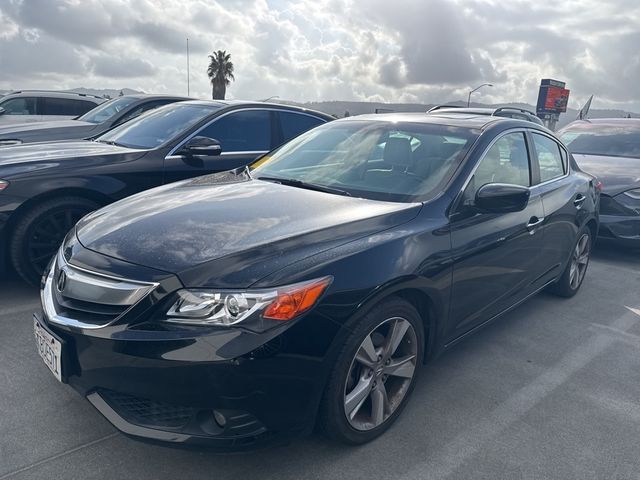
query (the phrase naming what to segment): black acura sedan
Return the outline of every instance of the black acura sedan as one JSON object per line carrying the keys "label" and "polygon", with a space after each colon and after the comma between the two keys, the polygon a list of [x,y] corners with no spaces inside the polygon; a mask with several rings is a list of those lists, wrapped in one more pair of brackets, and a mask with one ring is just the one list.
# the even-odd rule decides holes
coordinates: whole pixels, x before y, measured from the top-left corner
{"label": "black acura sedan", "polygon": [[640,248],[640,119],[611,118],[576,121],[564,128],[559,134],[573,155],[576,161],[583,170],[597,177],[602,183],[602,190],[600,210],[601,227],[599,231],[601,239],[614,240],[617,244]]}
{"label": "black acura sedan", "polygon": [[[597,193],[592,177],[579,170],[562,144],[549,131],[530,122],[485,116],[395,114],[355,117],[328,123],[298,137],[248,167],[183,181],[138,194],[86,216],[70,232],[42,280],[42,310],[33,317],[38,352],[58,380],[70,384],[121,431],[139,438],[240,449],[310,431],[316,423],[335,440],[358,445],[382,434],[404,410],[421,364],[546,287],[563,296],[574,296],[585,278],[592,240],[598,230]],[[540,165],[540,155],[551,155],[556,163]]]}
{"label": "black acura sedan", "polygon": [[59,120],[34,123],[21,123],[0,127],[0,146],[17,145],[25,143],[78,139],[82,139],[99,136],[108,130],[139,116],[145,112],[161,106],[180,101],[190,100],[190,98],[165,95],[155,95],[137,94],[120,96],[99,105],[88,112],[74,119]]}
{"label": "black acura sedan", "polygon": [[37,285],[45,267],[58,248],[65,235],[82,216],[100,207],[138,192],[166,183],[247,165],[258,156],[309,129],[333,119],[329,115],[300,108],[256,102],[191,101],[174,103],[156,109],[113,129],[92,141],[87,140],[31,144],[0,148],[0,248],[1,253],[0,260],[9,260],[20,276],[27,281]]}

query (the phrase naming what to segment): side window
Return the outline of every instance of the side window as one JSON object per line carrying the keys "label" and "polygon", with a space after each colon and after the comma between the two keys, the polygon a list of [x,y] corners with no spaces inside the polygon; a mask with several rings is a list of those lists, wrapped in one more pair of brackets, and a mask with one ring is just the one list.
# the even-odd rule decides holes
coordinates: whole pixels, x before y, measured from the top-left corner
{"label": "side window", "polygon": [[283,135],[283,139],[285,142],[325,122],[319,118],[303,114],[282,111],[278,113]]}
{"label": "side window", "polygon": [[270,111],[262,110],[245,110],[231,113],[215,121],[200,132],[198,135],[207,137],[218,140],[222,147],[223,152],[232,152],[267,151],[271,149],[271,118]]}
{"label": "side window", "polygon": [[137,117],[141,114],[156,108],[174,102],[171,100],[158,100],[156,101],[151,101],[139,106],[131,111],[120,119],[119,119],[117,123],[118,125]]}
{"label": "side window", "polygon": [[75,111],[73,100],[62,98],[41,98],[39,112],[42,115],[54,115],[73,116]]}
{"label": "side window", "polygon": [[561,147],[552,139],[543,135],[532,133],[533,141],[537,155],[537,160],[539,165],[541,182],[549,181],[555,178],[560,177],[566,173],[566,164],[561,153]]}
{"label": "side window", "polygon": [[36,99],[29,97],[22,97],[10,99],[6,101],[0,105],[5,111],[4,115],[36,115]]}

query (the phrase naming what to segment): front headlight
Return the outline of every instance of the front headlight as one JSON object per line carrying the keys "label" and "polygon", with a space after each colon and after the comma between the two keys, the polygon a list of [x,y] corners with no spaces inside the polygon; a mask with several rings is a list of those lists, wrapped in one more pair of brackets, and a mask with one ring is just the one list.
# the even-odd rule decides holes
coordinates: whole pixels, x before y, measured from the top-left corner
{"label": "front headlight", "polygon": [[177,292],[178,298],[168,310],[165,321],[175,323],[194,325],[232,326],[242,322],[255,325],[259,321],[258,329],[263,329],[265,320],[270,324],[293,319],[304,313],[313,307],[332,281],[332,277],[323,277],[318,279],[287,286],[270,289],[248,290],[241,291],[223,290],[184,289]]}
{"label": "front headlight", "polygon": [[630,190],[622,193],[625,195],[635,200],[640,200],[640,189],[633,189],[635,190]]}

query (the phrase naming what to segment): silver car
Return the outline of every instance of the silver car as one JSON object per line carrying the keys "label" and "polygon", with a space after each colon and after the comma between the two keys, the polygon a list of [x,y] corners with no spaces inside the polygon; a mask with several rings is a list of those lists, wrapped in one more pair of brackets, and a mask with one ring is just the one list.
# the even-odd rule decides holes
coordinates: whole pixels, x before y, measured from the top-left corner
{"label": "silver car", "polygon": [[85,94],[70,92],[24,90],[10,93],[0,98],[0,125],[72,119],[82,115],[106,100],[101,97]]}

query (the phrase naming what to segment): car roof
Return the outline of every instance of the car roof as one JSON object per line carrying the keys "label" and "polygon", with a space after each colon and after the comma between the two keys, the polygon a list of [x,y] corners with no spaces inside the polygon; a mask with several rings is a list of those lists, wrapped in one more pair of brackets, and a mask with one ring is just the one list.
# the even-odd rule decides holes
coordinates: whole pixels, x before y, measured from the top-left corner
{"label": "car roof", "polygon": [[145,99],[174,99],[178,101],[183,101],[196,100],[191,97],[180,96],[165,94],[147,94],[141,93],[139,94],[129,94],[112,98],[115,99],[125,97],[133,98],[142,100]]}
{"label": "car roof", "polygon": [[325,113],[310,109],[298,106],[284,104],[245,100],[189,100],[191,101],[181,103],[188,103],[196,105],[207,105],[218,108],[227,108],[231,109],[241,107],[272,108],[310,114],[328,120],[332,120],[335,118]]}
{"label": "car roof", "polygon": [[1,98],[3,99],[25,97],[37,97],[60,98],[80,98],[95,102],[97,100],[104,101],[107,99],[96,95],[74,92],[57,91],[37,90],[20,90],[18,91],[12,91]]}
{"label": "car roof", "polygon": [[562,129],[570,127],[578,126],[585,129],[589,129],[589,125],[595,128],[605,126],[619,127],[622,126],[634,127],[640,129],[640,118],[597,118],[593,119],[575,120]]}
{"label": "car roof", "polygon": [[531,122],[509,118],[475,113],[464,113],[458,112],[454,113],[446,111],[439,111],[428,114],[419,112],[400,112],[377,114],[369,114],[353,116],[338,120],[339,122],[348,121],[367,121],[419,123],[482,129],[492,124],[509,122],[515,126],[525,126],[536,125]]}

